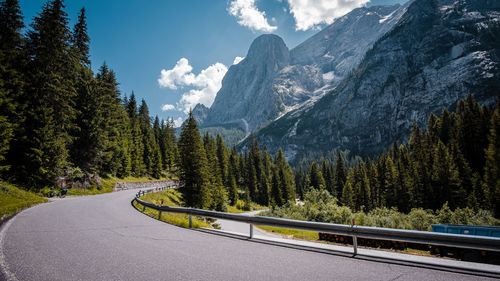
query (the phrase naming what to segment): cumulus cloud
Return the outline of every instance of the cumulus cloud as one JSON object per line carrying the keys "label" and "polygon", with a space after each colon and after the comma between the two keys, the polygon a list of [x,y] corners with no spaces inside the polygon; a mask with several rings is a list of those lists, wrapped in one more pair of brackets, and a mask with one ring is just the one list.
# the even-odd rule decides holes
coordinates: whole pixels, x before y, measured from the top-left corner
{"label": "cumulus cloud", "polygon": [[171,104],[164,104],[162,107],[162,111],[167,111],[176,109],[175,108],[175,106]]}
{"label": "cumulus cloud", "polygon": [[184,122],[184,119],[181,117],[176,118],[178,119],[173,119],[174,127],[176,128],[181,127],[183,122]]}
{"label": "cumulus cloud", "polygon": [[177,104],[177,109],[187,113],[199,103],[203,104],[208,107],[211,106],[217,93],[221,87],[223,78],[228,68],[223,64],[218,62],[201,71],[197,76],[192,72],[192,68],[187,58],[181,58],[172,69],[167,70],[163,69],[160,77],[158,80],[159,86],[163,88],[176,89],[179,87],[189,87],[194,88],[183,94],[180,100]]}
{"label": "cumulus cloud", "polygon": [[354,9],[362,6],[371,1],[372,0],[287,0],[290,8],[290,13],[293,14],[296,24],[296,30],[302,30],[304,31],[315,27],[319,24],[323,24],[324,23],[329,24],[333,23],[334,19],[342,16]]}
{"label": "cumulus cloud", "polygon": [[233,65],[235,65],[242,61],[244,58],[245,57],[242,57],[236,56],[233,62]]}
{"label": "cumulus cloud", "polygon": [[277,29],[277,26],[273,26],[269,24],[266,18],[266,15],[264,11],[259,11],[255,4],[255,0],[235,0],[230,3],[228,10],[230,14],[238,19],[238,24],[245,26],[249,28],[254,31],[272,32]]}

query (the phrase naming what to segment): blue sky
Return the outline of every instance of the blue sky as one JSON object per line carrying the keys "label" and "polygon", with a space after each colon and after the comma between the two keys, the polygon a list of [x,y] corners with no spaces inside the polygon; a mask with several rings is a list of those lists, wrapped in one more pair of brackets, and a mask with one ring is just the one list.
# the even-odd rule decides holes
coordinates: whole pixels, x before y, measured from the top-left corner
{"label": "blue sky", "polygon": [[[325,26],[335,18],[352,9],[352,6],[340,7],[337,0],[310,0],[309,5],[301,6],[297,0],[159,0],[155,1],[133,0],[71,0],[65,2],[67,11],[73,25],[80,9],[85,6],[87,13],[88,30],[91,40],[91,52],[92,68],[96,71],[105,61],[116,73],[122,94],[127,95],[134,91],[138,100],[145,99],[149,106],[150,113],[164,119],[171,116],[175,119],[185,117],[184,111],[198,100],[205,103],[210,103],[215,95],[224,73],[233,63],[236,57],[244,57],[252,41],[258,36],[265,33],[273,33],[281,36],[290,49],[296,46]],[[28,0],[20,0],[20,5],[25,17],[25,22],[28,26],[40,11],[44,1]],[[406,0],[352,0],[354,6],[402,3]],[[322,8],[314,9],[314,5],[323,5]],[[330,9],[323,9],[329,5]]]}

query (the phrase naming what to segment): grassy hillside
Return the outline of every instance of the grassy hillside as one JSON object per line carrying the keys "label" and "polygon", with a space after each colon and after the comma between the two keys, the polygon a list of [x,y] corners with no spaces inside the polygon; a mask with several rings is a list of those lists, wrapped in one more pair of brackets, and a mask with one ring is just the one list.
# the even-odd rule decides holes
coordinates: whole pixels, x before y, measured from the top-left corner
{"label": "grassy hillside", "polygon": [[[141,197],[142,200],[156,204],[160,205],[163,199],[163,205],[175,207],[182,206],[182,201],[181,194],[175,189],[170,189],[160,192],[147,194]],[[184,227],[189,227],[189,215],[185,214],[173,213],[163,213],[160,220],[179,226]],[[209,223],[203,219],[198,217],[192,217],[192,227],[195,228],[205,227],[209,227]],[[159,212],[155,210],[146,208],[145,213],[150,216],[158,219]],[[143,210],[143,206],[134,201],[134,205],[137,209],[141,211]]]}
{"label": "grassy hillside", "polygon": [[13,185],[6,182],[0,181],[0,221],[24,209],[36,204],[47,202],[48,200],[38,195],[28,191],[23,190]]}

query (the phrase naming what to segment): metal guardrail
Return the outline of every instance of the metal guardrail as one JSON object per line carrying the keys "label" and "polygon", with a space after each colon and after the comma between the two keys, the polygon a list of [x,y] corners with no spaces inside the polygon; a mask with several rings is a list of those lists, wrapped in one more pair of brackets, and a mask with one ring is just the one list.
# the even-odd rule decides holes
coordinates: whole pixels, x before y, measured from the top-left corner
{"label": "metal guardrail", "polygon": [[183,213],[189,215],[189,226],[192,227],[192,216],[197,216],[236,221],[250,224],[250,238],[253,238],[253,225],[261,225],[304,230],[318,232],[324,232],[349,236],[353,237],[354,256],[357,254],[357,238],[364,238],[406,242],[451,247],[464,248],[500,252],[500,238],[481,236],[466,235],[420,231],[372,227],[315,222],[295,220],[271,217],[256,216],[252,216],[184,207],[172,207],[153,204],[140,199],[141,196],[148,193],[168,189],[176,186],[167,187],[147,190],[138,192],[132,202],[136,201],[143,206],[143,212],[147,207],[159,211],[161,216],[161,212]]}

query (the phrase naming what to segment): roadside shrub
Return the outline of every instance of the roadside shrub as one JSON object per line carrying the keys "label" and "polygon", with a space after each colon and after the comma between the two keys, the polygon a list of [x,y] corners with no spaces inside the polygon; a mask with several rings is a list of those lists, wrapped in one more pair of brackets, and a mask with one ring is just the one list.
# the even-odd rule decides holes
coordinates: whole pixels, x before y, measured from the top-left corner
{"label": "roadside shrub", "polygon": [[500,225],[500,220],[494,218],[491,212],[483,210],[474,211],[473,209],[467,208],[462,209],[458,208],[453,212],[446,202],[441,209],[435,211],[418,208],[414,208],[407,214],[399,212],[396,207],[390,208],[377,208],[373,209],[368,212],[353,212],[349,207],[338,205],[337,200],[325,190],[320,190],[312,189],[304,195],[304,205],[302,206],[290,202],[282,207],[274,208],[259,215],[285,218],[290,219],[341,224],[351,224],[354,217],[357,225],[427,231],[431,231],[431,224],[453,224],[484,225],[489,226]]}

